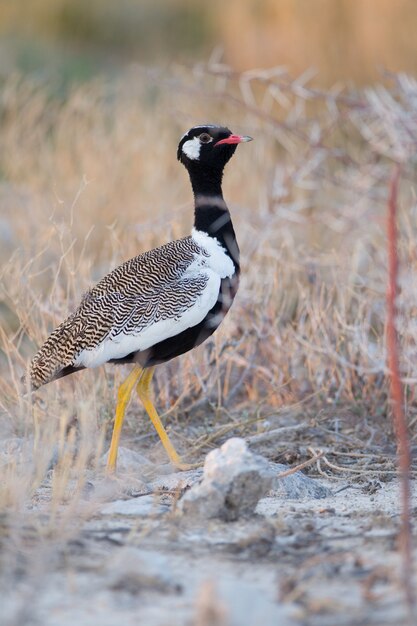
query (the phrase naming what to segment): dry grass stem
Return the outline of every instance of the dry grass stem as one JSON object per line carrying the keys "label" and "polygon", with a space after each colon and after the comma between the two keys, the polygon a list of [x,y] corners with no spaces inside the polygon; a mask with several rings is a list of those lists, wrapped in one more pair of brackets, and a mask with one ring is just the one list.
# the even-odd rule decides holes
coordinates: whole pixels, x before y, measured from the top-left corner
{"label": "dry grass stem", "polygon": [[397,306],[399,262],[397,248],[398,244],[397,223],[397,201],[400,176],[400,168],[397,164],[391,179],[389,194],[387,217],[388,275],[387,300],[387,329],[388,363],[390,374],[390,385],[393,417],[397,439],[399,472],[401,481],[402,503],[402,526],[400,540],[403,561],[402,566],[402,581],[410,616],[410,624],[415,614],[415,601],[413,583],[412,531],[411,524],[411,506],[410,502],[411,494],[410,477],[411,463],[410,446],[407,423],[403,405],[403,389],[400,376],[399,357],[399,344],[396,327],[397,317]]}

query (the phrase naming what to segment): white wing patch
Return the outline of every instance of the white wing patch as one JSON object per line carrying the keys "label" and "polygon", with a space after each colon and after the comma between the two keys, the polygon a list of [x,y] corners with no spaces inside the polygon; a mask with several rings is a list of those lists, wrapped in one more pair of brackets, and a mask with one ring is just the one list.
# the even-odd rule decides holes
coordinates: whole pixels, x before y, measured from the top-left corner
{"label": "white wing patch", "polygon": [[146,327],[136,335],[121,333],[114,338],[106,337],[96,348],[82,350],[74,362],[74,366],[95,367],[100,366],[109,360],[121,358],[133,352],[145,350],[156,344],[200,323],[215,304],[219,294],[221,278],[217,273],[207,268],[206,271],[208,280],[205,288],[198,297],[194,305],[180,316],[161,320]]}

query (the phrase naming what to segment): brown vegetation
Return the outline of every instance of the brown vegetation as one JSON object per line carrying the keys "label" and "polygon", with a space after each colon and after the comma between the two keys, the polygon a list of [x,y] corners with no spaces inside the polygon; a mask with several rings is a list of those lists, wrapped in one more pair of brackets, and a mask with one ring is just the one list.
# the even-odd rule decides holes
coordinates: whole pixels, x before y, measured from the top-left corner
{"label": "brown vegetation", "polygon": [[[323,92],[278,70],[236,73],[213,60],[209,67],[196,67],[192,73],[181,68],[169,74],[132,69],[113,84],[97,81],[73,89],[65,103],[53,98],[39,84],[17,77],[10,78],[0,94],[0,169],[1,175],[0,392],[2,437],[21,445],[35,437],[35,465],[9,462],[1,485],[0,504],[9,510],[23,510],[45,475],[54,441],[62,448],[61,465],[52,478],[51,527],[55,524],[56,503],[80,498],[86,479],[81,470],[98,463],[113,415],[115,392],[125,368],[107,367],[81,373],[41,389],[31,403],[20,380],[28,360],[53,327],[73,309],[85,289],[122,260],[190,230],[192,209],[188,180],[175,160],[176,143],[183,130],[197,122],[219,121],[256,138],[249,151],[240,151],[225,177],[225,195],[231,207],[242,252],[244,278],[235,304],[224,326],[201,348],[157,370],[157,402],[181,451],[196,459],[234,433],[264,444],[271,459],[291,462],[317,456],[309,471],[332,476],[350,476],[354,480],[391,480],[395,475],[395,449],[389,413],[385,326],[386,254],[384,220],[392,163],[402,163],[402,177],[398,197],[399,251],[401,261],[398,332],[401,346],[400,368],[412,445],[416,437],[417,405],[415,394],[416,229],[415,158],[417,143],[417,83],[404,75],[392,76],[374,90]],[[138,405],[132,403],[123,437],[130,448],[147,449],[154,436]],[[75,449],[76,486],[70,481]]]}
{"label": "brown vegetation", "polygon": [[[18,395],[25,361],[53,327],[75,306],[85,289],[121,260],[188,231],[193,217],[187,179],[175,161],[175,143],[184,127],[207,118],[228,122],[235,129],[251,133],[256,138],[251,155],[242,152],[226,176],[226,195],[231,204],[244,259],[243,282],[236,305],[223,329],[201,349],[159,370],[159,401],[171,416],[192,414],[207,401],[227,421],[234,415],[259,424],[271,411],[303,404],[315,408],[347,406],[362,419],[347,418],[346,427],[358,433],[366,421],[369,437],[376,421],[381,432],[386,430],[387,395],[384,334],[385,316],[384,298],[386,265],[383,224],[388,174],[392,160],[403,162],[406,169],[401,191],[401,253],[405,259],[400,306],[404,381],[408,383],[407,408],[410,421],[414,414],[414,293],[412,276],[414,262],[413,153],[415,146],[414,83],[405,77],[392,78],[390,93],[383,88],[358,94],[324,94],[273,72],[236,75],[216,64],[197,71],[203,88],[196,89],[179,71],[174,81],[137,72],[111,88],[99,83],[77,88],[63,105],[50,100],[41,88],[14,78],[3,88],[1,104],[3,131],[1,139],[2,203],[5,223],[2,235],[3,408],[10,411]],[[94,388],[102,416],[111,415],[113,375],[119,380],[121,371],[109,368],[72,377],[78,393]],[[72,383],[66,381],[46,387],[42,397],[71,403]]]}
{"label": "brown vegetation", "polygon": [[44,76],[42,58],[50,69],[61,62],[61,71],[82,79],[99,67],[103,71],[119,66],[120,62],[152,62],[167,59],[181,60],[203,56],[219,44],[224,48],[226,61],[240,70],[281,65],[287,67],[295,74],[304,72],[306,67],[317,70],[319,83],[327,86],[353,80],[357,85],[378,82],[381,67],[393,72],[404,71],[415,73],[417,53],[415,26],[417,15],[416,3],[412,0],[235,0],[206,2],[181,0],[125,0],[116,4],[110,0],[33,0],[29,3],[17,0],[0,4],[0,34],[7,39],[0,46],[4,58],[0,60],[0,69],[9,68],[11,58],[24,71],[36,71]]}

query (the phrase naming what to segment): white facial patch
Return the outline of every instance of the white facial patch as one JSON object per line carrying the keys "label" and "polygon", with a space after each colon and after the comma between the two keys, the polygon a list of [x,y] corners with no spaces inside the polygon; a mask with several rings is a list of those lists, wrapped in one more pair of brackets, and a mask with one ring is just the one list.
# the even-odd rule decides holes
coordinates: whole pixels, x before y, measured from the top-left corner
{"label": "white facial patch", "polygon": [[198,137],[194,137],[194,138],[185,142],[182,148],[183,153],[191,160],[199,160],[200,154],[201,143]]}

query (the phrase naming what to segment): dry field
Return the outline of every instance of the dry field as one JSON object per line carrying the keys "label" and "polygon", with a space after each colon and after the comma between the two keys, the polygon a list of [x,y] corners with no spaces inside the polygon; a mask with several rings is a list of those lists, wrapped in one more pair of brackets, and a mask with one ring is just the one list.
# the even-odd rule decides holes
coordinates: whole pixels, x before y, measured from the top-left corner
{"label": "dry field", "polygon": [[57,77],[64,85],[73,78],[84,80],[100,68],[104,71],[117,70],[119,64],[138,60],[142,63],[162,64],[169,60],[204,58],[221,42],[228,63],[241,70],[283,64],[296,74],[308,67],[317,68],[319,84],[328,86],[345,81],[352,81],[356,84],[378,83],[380,67],[393,71],[406,71],[415,76],[417,45],[415,34],[417,6],[414,0],[367,0],[363,2],[348,0],[249,0],[213,0],[209,3],[199,0],[125,0],[117,4],[110,0],[90,0],[88,5],[82,0],[17,0],[0,3],[0,75],[7,75],[11,67],[19,67],[21,71]]}
{"label": "dry field", "polygon": [[[41,84],[13,76],[0,91],[0,587],[9,594],[4,624],[113,624],[124,614],[125,623],[218,625],[276,623],[279,606],[281,624],[399,624],[404,617],[398,585],[395,539],[398,528],[394,437],[390,419],[384,334],[386,275],[385,213],[393,163],[401,163],[400,222],[401,294],[398,300],[405,402],[413,448],[417,432],[416,367],[416,205],[417,83],[407,76],[390,76],[374,91],[325,93],[310,87],[307,75],[292,81],[282,70],[237,74],[214,61],[207,67],[181,68],[169,73],[133,67],[111,82],[96,80],[74,89],[63,102]],[[206,453],[232,436],[244,437],[269,460],[292,465],[324,453],[304,471],[334,489],[349,488],[325,502],[283,503],[268,516],[277,538],[266,553],[214,549],[203,542],[209,533],[225,534],[219,545],[229,545],[230,528],[202,529],[188,540],[174,516],[160,523],[154,510],[128,523],[100,515],[102,501],[142,493],[144,478],[134,474],[138,457],[121,468],[119,481],[106,491],[98,477],[110,435],[117,386],[128,370],[109,366],[75,375],[45,387],[29,398],[21,379],[30,356],[94,281],[124,259],[190,231],[193,208],[186,173],[175,159],[177,140],[190,125],[217,120],[256,139],[240,150],[226,171],[224,191],[233,215],[243,260],[243,281],[231,314],[216,335],[203,346],[156,371],[156,403],[178,448],[189,461],[201,461]],[[123,551],[140,550],[143,559],[188,576],[195,569],[200,587],[185,596],[153,574],[141,581],[114,576],[123,566]],[[127,415],[121,446],[147,457],[155,474],[165,459],[141,407],[133,400]],[[230,614],[234,577],[242,578],[247,593],[264,585],[269,595],[250,622]],[[230,591],[219,601],[213,584],[221,567]],[[139,613],[157,603],[160,612]]]}

